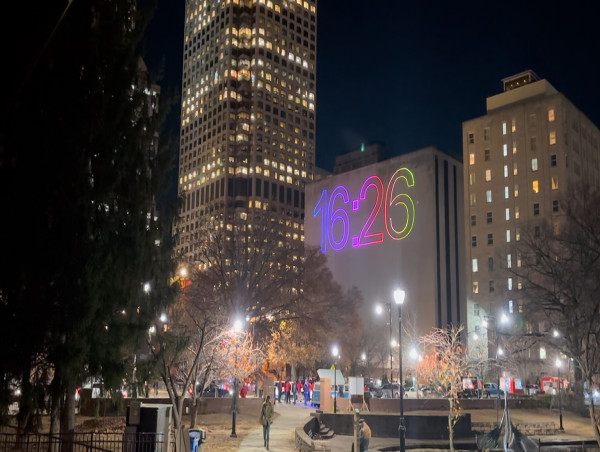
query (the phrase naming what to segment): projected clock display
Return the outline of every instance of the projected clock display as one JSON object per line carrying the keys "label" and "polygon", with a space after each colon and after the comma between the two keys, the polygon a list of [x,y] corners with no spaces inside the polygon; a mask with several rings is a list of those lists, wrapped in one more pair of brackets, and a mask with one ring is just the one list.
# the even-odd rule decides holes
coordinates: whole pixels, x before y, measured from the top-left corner
{"label": "projected clock display", "polygon": [[313,216],[319,218],[320,228],[320,250],[325,253],[329,247],[333,250],[343,250],[350,242],[352,247],[366,246],[382,243],[386,240],[401,240],[407,237],[413,229],[415,213],[415,206],[409,192],[414,185],[414,175],[408,168],[402,167],[397,169],[389,179],[384,182],[378,175],[371,175],[364,179],[358,193],[350,193],[346,186],[340,184],[330,191],[323,189],[313,209]]}

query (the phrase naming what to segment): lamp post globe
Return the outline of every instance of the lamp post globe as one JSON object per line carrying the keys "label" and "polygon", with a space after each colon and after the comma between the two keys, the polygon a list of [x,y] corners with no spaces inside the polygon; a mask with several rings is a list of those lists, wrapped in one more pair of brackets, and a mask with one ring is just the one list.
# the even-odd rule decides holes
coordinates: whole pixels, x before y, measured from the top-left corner
{"label": "lamp post globe", "polygon": [[336,362],[337,359],[339,354],[339,350],[337,346],[333,346],[332,349],[332,354],[334,358],[334,363],[333,367],[334,373],[334,408],[333,406],[334,415],[337,411],[337,380],[336,382],[337,377]]}
{"label": "lamp post globe", "polygon": [[236,413],[238,408],[237,403],[238,394],[237,383],[237,365],[238,343],[238,337],[239,333],[243,330],[243,324],[240,319],[236,319],[233,324],[233,329],[235,344],[234,370],[233,381],[233,386],[234,390],[232,396],[233,396],[232,411],[232,428],[231,432],[230,437],[237,437],[236,430]]}
{"label": "lamp post globe", "polygon": [[557,358],[555,363],[558,371],[558,391],[559,413],[559,431],[562,432],[564,431],[563,424],[562,401],[561,394],[562,381],[561,376],[561,365],[562,363],[560,358]]}

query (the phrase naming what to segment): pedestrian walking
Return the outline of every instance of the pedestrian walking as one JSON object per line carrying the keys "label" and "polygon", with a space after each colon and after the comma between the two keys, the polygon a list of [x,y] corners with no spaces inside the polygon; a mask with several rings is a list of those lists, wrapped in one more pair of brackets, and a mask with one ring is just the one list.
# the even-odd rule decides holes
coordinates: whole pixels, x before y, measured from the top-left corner
{"label": "pedestrian walking", "polygon": [[368,448],[371,436],[371,432],[370,428],[362,417],[359,421],[359,425],[360,429],[359,434],[359,452],[368,452]]}
{"label": "pedestrian walking", "polygon": [[272,424],[273,416],[274,411],[273,406],[270,401],[270,397],[271,396],[267,395],[266,400],[263,402],[261,410],[260,421],[263,427],[263,432],[264,446],[269,451],[269,439],[270,425]]}

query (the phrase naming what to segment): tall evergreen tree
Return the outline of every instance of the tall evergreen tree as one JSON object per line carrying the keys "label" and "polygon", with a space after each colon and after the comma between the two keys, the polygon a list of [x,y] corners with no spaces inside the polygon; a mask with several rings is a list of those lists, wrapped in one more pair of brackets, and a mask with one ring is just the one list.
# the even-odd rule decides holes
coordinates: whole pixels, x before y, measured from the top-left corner
{"label": "tall evergreen tree", "polygon": [[[59,16],[49,17],[56,25],[39,47],[39,57],[28,63],[3,114],[0,148],[0,196],[6,215],[0,230],[0,246],[5,257],[0,275],[0,339],[3,343],[0,373],[5,387],[9,378],[21,378],[23,389],[21,420],[23,426],[28,422],[28,402],[33,401],[31,384],[39,374],[39,363],[45,364],[42,384],[50,381],[54,412],[63,407],[67,431],[73,427],[72,402],[76,388],[87,375],[101,375],[109,387],[118,387],[146,333],[150,322],[170,299],[168,276],[172,274],[169,211],[157,212],[155,201],[161,192],[170,150],[158,146],[157,133],[161,117],[154,114],[156,98],[149,88],[139,54],[145,19],[131,0],[82,0],[69,3]],[[144,283],[149,283],[151,291],[143,291]]]}

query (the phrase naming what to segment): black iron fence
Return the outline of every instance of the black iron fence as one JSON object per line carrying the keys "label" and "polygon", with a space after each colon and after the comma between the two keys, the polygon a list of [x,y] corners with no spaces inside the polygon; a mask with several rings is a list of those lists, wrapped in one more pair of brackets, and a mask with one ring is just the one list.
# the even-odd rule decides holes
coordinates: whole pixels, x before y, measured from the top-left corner
{"label": "black iron fence", "polygon": [[18,435],[16,431],[10,432],[3,430],[0,434],[0,452],[16,451],[29,452],[92,452],[96,451],[115,452],[170,452],[170,447],[165,441],[161,433],[101,433],[91,432],[55,435],[30,433]]}

